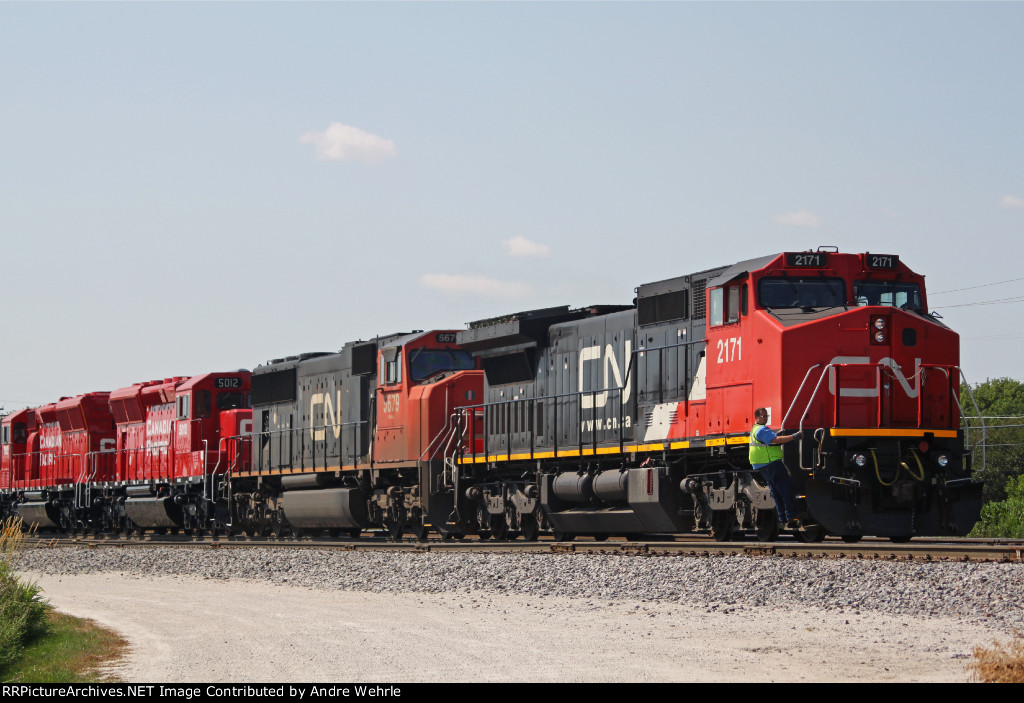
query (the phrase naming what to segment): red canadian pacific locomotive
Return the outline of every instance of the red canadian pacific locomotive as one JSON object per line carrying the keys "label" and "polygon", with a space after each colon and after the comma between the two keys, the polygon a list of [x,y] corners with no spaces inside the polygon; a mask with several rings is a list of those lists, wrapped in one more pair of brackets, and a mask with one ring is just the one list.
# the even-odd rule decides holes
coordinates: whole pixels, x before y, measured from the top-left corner
{"label": "red canadian pacific locomotive", "polygon": [[278,359],[257,369],[143,383],[108,393],[91,393],[3,418],[0,511],[58,530],[236,532],[263,535],[320,531],[357,536],[364,530],[384,530],[395,540],[404,534],[535,539],[544,531],[561,538],[709,531],[720,540],[748,531],[767,541],[780,533],[771,493],[746,459],[754,408],[767,407],[772,427],[802,431],[801,439],[782,446],[802,514],[794,536],[810,542],[831,534],[852,541],[869,534],[903,540],[919,535],[965,535],[979,518],[981,497],[960,423],[958,336],[928,312],[924,280],[893,255],[850,254],[821,250],[777,254],[637,287],[633,304],[533,310],[471,323],[467,329],[398,334],[345,344],[341,351]]}

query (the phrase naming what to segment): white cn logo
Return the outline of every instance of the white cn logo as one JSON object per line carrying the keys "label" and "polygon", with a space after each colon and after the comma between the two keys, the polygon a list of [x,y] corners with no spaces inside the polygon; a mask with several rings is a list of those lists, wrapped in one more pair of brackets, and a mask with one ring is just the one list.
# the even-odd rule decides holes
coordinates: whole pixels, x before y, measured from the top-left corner
{"label": "white cn logo", "polygon": [[[614,348],[611,344],[605,344],[603,356],[600,345],[596,345],[582,348],[579,355],[578,374],[579,379],[578,384],[579,391],[584,392],[584,370],[586,362],[602,361],[602,389],[621,388],[623,384],[623,371],[618,362]],[[581,398],[581,407],[584,409],[605,407],[610,393],[606,390],[596,393],[585,393]],[[631,389],[631,379],[627,378],[625,386],[622,392],[620,402],[624,404],[629,400]],[[624,360],[627,364],[631,357],[632,347],[632,341],[628,339],[625,343]]]}
{"label": "white cn logo", "polygon": [[[342,408],[342,400],[341,389],[336,392],[336,404],[329,393],[313,393],[310,398],[310,415],[311,421],[310,434],[313,441],[323,441],[327,435],[323,425],[330,426],[334,437],[338,438],[341,430]],[[317,422],[322,416],[323,422],[320,428],[316,428]],[[322,413],[317,410],[322,407]]]}
{"label": "white cn logo", "polygon": [[[920,387],[920,358],[915,359],[915,370],[913,375],[914,385],[904,376],[899,365],[892,358],[886,357],[879,361],[876,365],[888,367],[892,374],[909,398],[918,398]],[[877,377],[874,386],[869,388],[841,387],[838,394],[842,397],[878,397],[879,393]],[[871,364],[870,357],[848,356],[837,356],[830,361],[831,365],[848,364]],[[829,390],[832,395],[836,395],[836,378],[835,367],[829,369]],[[842,378],[842,371],[839,372]]]}

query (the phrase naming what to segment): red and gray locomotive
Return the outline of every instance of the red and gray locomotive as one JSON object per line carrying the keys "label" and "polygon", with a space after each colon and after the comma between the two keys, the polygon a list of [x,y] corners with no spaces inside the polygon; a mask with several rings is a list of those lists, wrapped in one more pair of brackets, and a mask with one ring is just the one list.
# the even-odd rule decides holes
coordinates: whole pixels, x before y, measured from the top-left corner
{"label": "red and gray locomotive", "polygon": [[[924,282],[895,256],[817,251],[778,254],[637,287],[634,307],[622,308],[546,309],[475,323],[459,335],[460,344],[481,358],[487,381],[486,402],[466,411],[466,427],[483,424],[484,449],[456,457],[466,483],[490,505],[524,480],[538,490],[543,521],[559,536],[710,530],[719,540],[747,530],[767,540],[778,534],[774,503],[764,482],[749,468],[748,445],[755,407],[766,407],[773,425],[802,430],[802,440],[786,444],[784,459],[803,507],[797,538],[816,541],[828,533],[853,541],[868,533],[903,540],[915,535],[965,535],[979,518],[981,498],[960,427],[958,336],[927,311]],[[505,501],[506,514],[515,514],[515,505]]]}
{"label": "red and gray locomotive", "polygon": [[801,517],[796,538],[886,536],[899,541],[917,535],[964,535],[980,514],[981,485],[971,478],[971,459],[960,425],[958,336],[928,311],[924,281],[895,256],[818,250],[777,254],[637,287],[633,304],[533,310],[471,323],[467,329],[396,334],[347,344],[338,353],[317,353],[276,360],[251,373],[243,372],[139,384],[108,395],[82,421],[91,437],[56,484],[40,473],[48,446],[74,441],[44,419],[62,407],[22,411],[3,419],[0,507],[56,528],[210,530],[273,534],[324,531],[355,536],[366,530],[383,530],[395,540],[404,533],[535,539],[545,531],[559,538],[708,531],[721,540],[746,531],[773,540],[779,530],[770,491],[746,459],[754,408],[766,407],[773,427],[802,431],[800,441],[786,444],[783,458],[797,491]]}

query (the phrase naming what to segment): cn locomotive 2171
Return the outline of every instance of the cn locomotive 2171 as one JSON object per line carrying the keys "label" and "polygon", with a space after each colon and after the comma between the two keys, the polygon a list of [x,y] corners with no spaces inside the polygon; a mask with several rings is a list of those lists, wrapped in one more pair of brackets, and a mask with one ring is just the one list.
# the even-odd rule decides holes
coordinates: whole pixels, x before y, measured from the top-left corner
{"label": "cn locomotive 2171", "polygon": [[367,530],[384,530],[394,540],[405,534],[535,539],[548,531],[560,539],[707,531],[721,541],[745,532],[772,541],[780,532],[771,492],[746,458],[755,407],[768,408],[770,426],[801,431],[801,440],[784,444],[783,460],[799,497],[800,519],[793,536],[809,542],[833,534],[851,542],[869,534],[901,541],[920,535],[966,535],[980,515],[981,484],[971,478],[971,457],[960,422],[958,336],[928,311],[924,280],[896,256],[823,250],[777,254],[639,286],[632,304],[532,310],[478,321],[461,330],[416,331],[348,343],[338,353],[311,353],[271,362],[250,372],[215,373],[143,383],[108,393],[93,393],[14,413],[3,419],[0,510],[57,530],[230,532],[267,535],[323,532],[356,536]]}

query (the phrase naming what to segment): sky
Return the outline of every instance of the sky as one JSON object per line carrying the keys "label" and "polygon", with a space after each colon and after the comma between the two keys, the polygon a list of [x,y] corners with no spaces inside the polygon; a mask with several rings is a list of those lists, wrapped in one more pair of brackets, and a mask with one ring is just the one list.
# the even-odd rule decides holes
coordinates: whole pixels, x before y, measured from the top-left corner
{"label": "sky", "polygon": [[1024,3],[22,3],[0,2],[0,325],[0,405],[9,410],[151,379],[257,366],[271,359],[301,352],[338,350],[346,341],[413,329],[460,329],[470,321],[543,306],[630,303],[638,285],[777,252],[835,246],[844,251],[894,254],[927,278],[930,305],[961,335],[962,365],[969,383],[1006,376],[1024,380],[1016,351],[1024,342],[1024,90]]}

